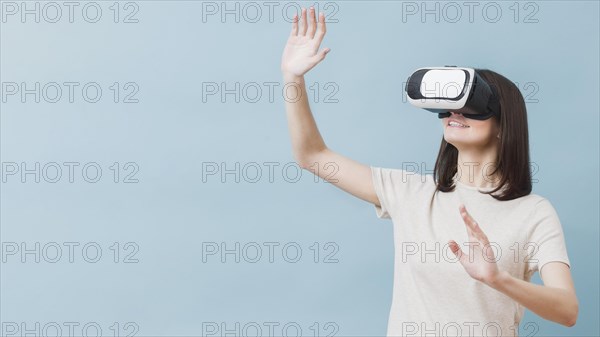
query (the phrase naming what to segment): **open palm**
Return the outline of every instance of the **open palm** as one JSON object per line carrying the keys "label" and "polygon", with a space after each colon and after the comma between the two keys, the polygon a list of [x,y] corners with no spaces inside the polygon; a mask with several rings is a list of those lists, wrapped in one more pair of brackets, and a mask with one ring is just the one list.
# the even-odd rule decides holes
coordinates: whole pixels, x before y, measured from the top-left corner
{"label": "open palm", "polygon": [[453,253],[458,257],[460,262],[466,271],[472,278],[485,283],[489,283],[497,277],[499,272],[494,252],[487,237],[478,224],[467,211],[465,205],[460,205],[459,210],[466,226],[470,244],[472,248],[470,250],[470,255],[465,254],[457,243],[453,239],[449,243],[450,247]]}
{"label": "open palm", "polygon": [[317,22],[314,8],[310,7],[310,22],[308,22],[305,8],[302,9],[301,20],[298,20],[297,14],[294,16],[292,29],[283,53],[281,65],[281,70],[285,75],[302,76],[325,58],[325,56],[331,49],[325,48],[320,51],[318,50],[326,32],[326,27],[324,13],[319,13],[318,32],[317,34]]}

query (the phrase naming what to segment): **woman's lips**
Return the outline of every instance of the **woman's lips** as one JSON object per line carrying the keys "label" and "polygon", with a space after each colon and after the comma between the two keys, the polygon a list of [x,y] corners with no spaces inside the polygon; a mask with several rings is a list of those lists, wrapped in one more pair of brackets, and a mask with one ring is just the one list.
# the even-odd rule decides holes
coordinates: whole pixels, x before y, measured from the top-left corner
{"label": "woman's lips", "polygon": [[469,126],[453,120],[450,120],[447,125],[448,127],[459,128],[469,128]]}

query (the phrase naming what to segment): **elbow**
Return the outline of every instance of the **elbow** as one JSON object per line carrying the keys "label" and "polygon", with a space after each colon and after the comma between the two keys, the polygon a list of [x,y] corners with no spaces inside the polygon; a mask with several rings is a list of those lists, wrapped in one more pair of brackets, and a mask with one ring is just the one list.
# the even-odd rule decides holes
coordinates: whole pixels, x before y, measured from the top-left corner
{"label": "elbow", "polygon": [[568,327],[573,327],[576,323],[578,315],[578,303],[576,299],[571,309],[570,311],[569,309],[569,314],[565,323],[563,324]]}
{"label": "elbow", "polygon": [[306,169],[308,160],[306,160],[305,156],[298,155],[297,153],[294,153],[293,157],[296,164],[298,166],[302,169]]}
{"label": "elbow", "polygon": [[307,153],[299,154],[294,154],[294,158],[296,163],[300,168],[304,170],[313,171],[317,163],[315,159],[317,154],[321,151],[324,151],[322,150],[318,151],[315,151]]}
{"label": "elbow", "polygon": [[294,152],[293,156],[296,164],[302,169],[305,170],[311,165],[310,162],[309,156],[304,153],[302,153]]}
{"label": "elbow", "polygon": [[295,160],[297,165],[303,170],[308,170],[308,168],[312,165],[310,162],[310,161],[298,158]]}
{"label": "elbow", "polygon": [[576,324],[577,316],[578,315],[575,315],[570,318],[569,319],[565,324],[566,327],[572,327]]}

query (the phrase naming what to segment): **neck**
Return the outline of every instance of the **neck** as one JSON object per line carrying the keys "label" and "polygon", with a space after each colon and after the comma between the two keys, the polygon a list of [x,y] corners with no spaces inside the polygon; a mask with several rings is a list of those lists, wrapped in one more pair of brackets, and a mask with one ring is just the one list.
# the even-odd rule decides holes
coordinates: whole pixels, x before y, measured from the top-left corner
{"label": "neck", "polygon": [[495,187],[499,181],[498,175],[491,175],[496,166],[496,156],[497,152],[494,146],[494,148],[483,149],[469,148],[459,150],[457,163],[458,179],[461,183],[479,188],[488,188]]}

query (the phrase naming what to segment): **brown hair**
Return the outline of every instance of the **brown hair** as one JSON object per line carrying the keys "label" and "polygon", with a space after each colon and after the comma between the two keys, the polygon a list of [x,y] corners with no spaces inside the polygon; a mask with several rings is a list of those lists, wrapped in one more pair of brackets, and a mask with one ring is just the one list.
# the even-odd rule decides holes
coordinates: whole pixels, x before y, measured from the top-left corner
{"label": "brown hair", "polygon": [[[481,193],[489,194],[497,200],[512,200],[531,193],[532,187],[530,167],[527,114],[524,99],[518,88],[512,81],[497,73],[487,69],[475,69],[478,73],[489,85],[494,87],[498,93],[501,113],[500,117],[494,116],[500,127],[500,136],[495,166],[490,175],[498,174],[500,178],[498,186],[490,191]],[[457,170],[458,149],[442,138],[440,148],[436,161],[433,176],[439,191],[446,192],[453,191],[455,187],[453,180]],[[491,194],[503,190],[497,195]]]}

